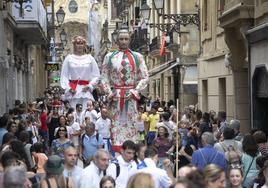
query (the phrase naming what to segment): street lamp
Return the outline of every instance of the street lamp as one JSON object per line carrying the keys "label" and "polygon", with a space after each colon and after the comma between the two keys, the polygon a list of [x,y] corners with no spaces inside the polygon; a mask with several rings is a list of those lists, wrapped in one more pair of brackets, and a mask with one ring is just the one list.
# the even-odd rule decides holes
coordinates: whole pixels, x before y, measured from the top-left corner
{"label": "street lamp", "polygon": [[65,16],[65,11],[64,13],[63,7],[59,7],[61,8],[56,12],[56,18],[59,25],[59,26],[63,24]]}
{"label": "street lamp", "polygon": [[58,25],[54,25],[56,24],[52,22],[54,22],[54,18],[53,11],[52,12],[48,12],[47,15],[47,20],[49,24],[48,30],[52,29],[56,29],[62,25],[64,21],[65,17],[65,13],[62,7],[60,7],[60,8],[56,13],[56,18]]}
{"label": "street lamp", "polygon": [[[199,12],[195,14],[165,14],[164,11],[164,0],[153,0],[154,5],[156,10],[157,10],[158,16],[159,16],[163,17],[164,21],[166,19],[171,19],[175,22],[173,23],[151,23],[149,24],[151,28],[153,27],[165,32],[169,33],[174,31],[180,34],[180,27],[181,25],[185,26],[191,24],[193,24],[199,27],[200,23],[199,14]],[[147,11],[149,6],[146,8],[141,10],[141,13],[145,12],[146,9]]]}
{"label": "street lamp", "polygon": [[148,3],[144,2],[140,9],[142,15],[145,20],[149,20],[150,16],[151,8],[146,4]]}
{"label": "street lamp", "polygon": [[62,31],[60,33],[60,39],[64,46],[65,45],[67,44],[67,34],[63,28]]}
{"label": "street lamp", "polygon": [[164,0],[153,0],[156,10],[160,10],[164,8]]}

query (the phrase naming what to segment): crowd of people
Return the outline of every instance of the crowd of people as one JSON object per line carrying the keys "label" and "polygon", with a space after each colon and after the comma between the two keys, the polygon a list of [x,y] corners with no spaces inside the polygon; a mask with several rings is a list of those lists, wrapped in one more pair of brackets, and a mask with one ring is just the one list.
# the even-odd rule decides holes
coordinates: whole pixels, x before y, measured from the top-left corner
{"label": "crowd of people", "polygon": [[9,188],[27,188],[31,187],[50,188],[184,188],[253,188],[268,188],[268,174],[267,137],[266,133],[260,130],[252,130],[247,134],[241,134],[240,129],[240,121],[236,119],[227,121],[225,112],[203,112],[193,105],[187,106],[183,112],[178,112],[173,101],[152,100],[139,94],[148,86],[149,74],[142,55],[129,49],[130,37],[128,30],[123,29],[118,32],[117,40],[119,49],[106,55],[100,71],[95,59],[85,51],[86,39],[78,35],[73,39],[74,54],[68,54],[63,63],[61,73],[61,87],[49,88],[44,92],[44,97],[30,103],[16,100],[13,108],[0,117],[0,187]]}
{"label": "crowd of people", "polygon": [[15,108],[2,115],[0,123],[0,142],[1,148],[0,157],[1,161],[0,187],[39,187],[44,188],[48,187],[107,188],[145,188],[192,187],[211,187],[215,188],[234,187],[260,187],[264,188],[268,186],[267,136],[262,130],[252,130],[247,134],[241,134],[239,120],[234,119],[227,123],[225,112],[202,112],[191,104],[179,117],[172,100],[168,102],[156,100],[151,102],[147,97],[143,104],[139,104],[139,113],[135,125],[138,131],[139,140],[136,144],[130,140],[125,140],[119,153],[113,150],[113,136],[110,130],[113,122],[109,108],[103,100],[96,101],[89,100],[86,104],[87,108],[82,111],[82,104],[77,104],[75,109],[71,107],[67,101],[61,101],[59,97],[61,91],[57,90],[48,94],[43,98],[27,104],[19,100],[15,101]]}

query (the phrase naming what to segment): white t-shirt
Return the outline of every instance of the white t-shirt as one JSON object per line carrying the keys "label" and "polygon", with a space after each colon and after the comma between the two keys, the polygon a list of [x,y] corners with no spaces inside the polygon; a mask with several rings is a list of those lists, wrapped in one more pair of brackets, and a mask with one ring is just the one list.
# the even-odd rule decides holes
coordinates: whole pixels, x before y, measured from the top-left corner
{"label": "white t-shirt", "polygon": [[63,175],[66,177],[72,177],[74,181],[75,187],[78,188],[78,185],[81,174],[82,176],[83,168],[79,167],[80,166],[75,166],[72,170],[68,170],[65,168],[64,167]]}
{"label": "white t-shirt", "polygon": [[82,120],[81,116],[82,118],[82,112],[79,113],[75,112],[74,113],[74,121],[78,123],[79,123],[79,125],[83,123],[81,120]]}
{"label": "white t-shirt", "polygon": [[[81,130],[79,123],[75,122],[72,122],[74,123],[69,126],[72,128],[72,133],[76,133],[74,132],[79,131]],[[76,135],[72,135],[72,137],[71,141],[73,142],[74,146],[78,146],[79,144],[79,136],[78,135],[74,136]]]}
{"label": "white t-shirt", "polygon": [[103,138],[110,138],[110,132],[111,124],[111,120],[107,118],[105,119],[104,119],[101,117],[96,121],[95,125],[95,129],[99,131],[97,132],[102,135]]}
{"label": "white t-shirt", "polygon": [[143,167],[145,168],[137,169],[132,169],[130,173],[129,178],[137,173],[143,172],[144,173],[148,173],[152,175],[155,184],[155,188],[167,188],[172,184],[172,180],[169,177],[166,171],[162,169],[158,168],[157,168],[155,163],[152,159],[148,158],[145,158],[143,162],[144,162],[146,166]]}
{"label": "white t-shirt", "polygon": [[82,174],[79,179],[78,188],[89,188],[87,187],[94,188],[99,188],[99,184],[104,174],[103,175],[103,171],[100,171],[98,167],[96,166],[94,162],[91,162],[90,165],[83,170]]}
{"label": "white t-shirt", "polygon": [[87,110],[83,112],[82,117],[82,122],[84,122],[85,118],[85,117],[89,117],[91,122],[96,123],[97,119],[99,118],[98,114],[96,110],[93,110],[89,111]]}
{"label": "white t-shirt", "polygon": [[120,173],[118,177],[116,177],[116,165],[112,163],[111,163],[107,169],[107,175],[109,175],[113,177],[116,181],[116,188],[126,188],[128,180],[130,176],[130,172],[132,171],[132,161],[128,162],[125,161],[121,155],[117,157],[118,163],[120,167]]}

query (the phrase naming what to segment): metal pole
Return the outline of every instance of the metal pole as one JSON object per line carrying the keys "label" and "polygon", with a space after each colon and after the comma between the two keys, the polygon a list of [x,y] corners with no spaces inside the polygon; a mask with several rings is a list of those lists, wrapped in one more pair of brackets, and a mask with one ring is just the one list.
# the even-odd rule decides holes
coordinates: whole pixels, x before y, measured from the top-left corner
{"label": "metal pole", "polygon": [[52,30],[51,37],[55,38],[55,27],[54,29],[55,23],[55,15],[54,4],[55,4],[54,0],[52,0],[52,5],[51,3],[52,8],[51,6],[52,14],[52,23],[53,29]]}
{"label": "metal pole", "polygon": [[175,162],[176,164],[175,167],[176,165],[175,173],[177,178],[178,176],[178,165],[179,161],[178,157],[179,153],[178,136],[179,116],[179,100],[177,97],[176,104],[177,109],[176,124],[176,158]]}

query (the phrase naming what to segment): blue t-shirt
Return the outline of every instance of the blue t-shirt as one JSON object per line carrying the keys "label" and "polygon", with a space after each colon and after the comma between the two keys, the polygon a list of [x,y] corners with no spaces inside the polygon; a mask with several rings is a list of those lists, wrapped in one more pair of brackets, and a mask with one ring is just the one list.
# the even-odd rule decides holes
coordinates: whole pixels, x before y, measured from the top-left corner
{"label": "blue t-shirt", "polygon": [[98,141],[97,138],[96,133],[94,134],[93,135],[89,137],[89,136],[85,134],[86,135],[81,136],[81,144],[83,147],[83,156],[86,160],[87,159],[94,156],[97,151],[99,146],[104,144],[103,141],[103,139],[101,135],[99,133],[98,137]]}
{"label": "blue t-shirt", "polygon": [[206,165],[211,164],[215,164],[217,165],[226,171],[226,162],[225,157],[223,153],[216,150],[216,149],[211,146],[206,146],[206,147],[199,149],[193,153],[192,158],[192,159],[191,163],[201,169],[203,169]]}

